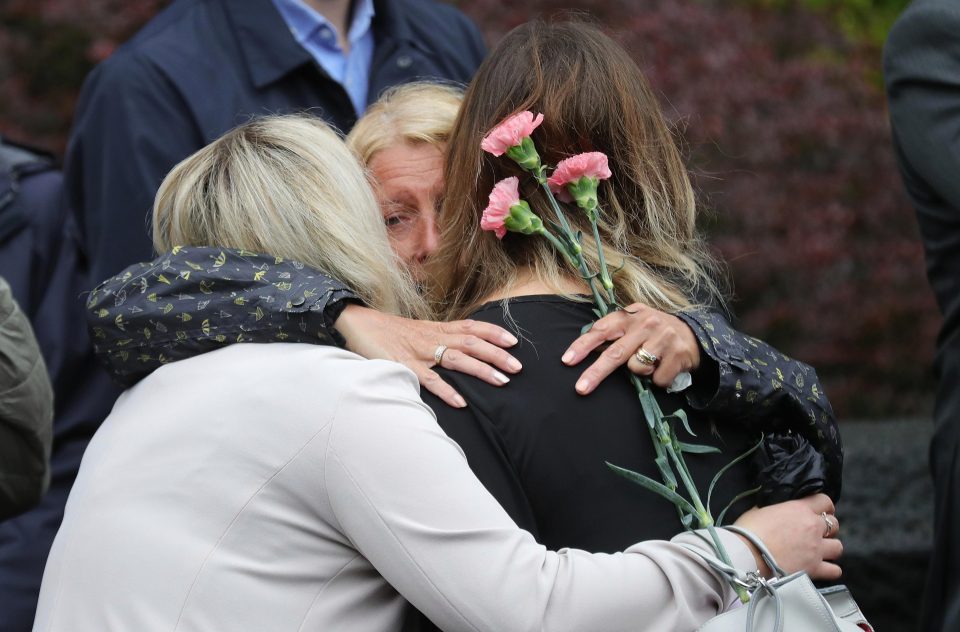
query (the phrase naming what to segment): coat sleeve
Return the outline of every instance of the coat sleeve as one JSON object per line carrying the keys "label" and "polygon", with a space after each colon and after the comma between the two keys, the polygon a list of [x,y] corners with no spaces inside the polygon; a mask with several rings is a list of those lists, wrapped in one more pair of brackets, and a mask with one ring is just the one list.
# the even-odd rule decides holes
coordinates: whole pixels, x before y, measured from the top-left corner
{"label": "coat sleeve", "polygon": [[13,299],[8,284],[0,277],[0,520],[20,513],[38,502],[49,484],[50,472],[49,462],[52,438],[53,395],[46,369],[30,324]]}
{"label": "coat sleeve", "polygon": [[68,145],[65,167],[66,186],[71,206],[78,215],[87,245],[94,280],[104,279],[133,263],[149,259],[153,251],[149,227],[154,196],[165,175],[178,162],[206,144],[188,105],[173,84],[153,64],[135,54],[121,50],[96,68],[85,82],[76,111],[75,122]]}
{"label": "coat sleeve", "polygon": [[687,395],[688,402],[692,407],[767,433],[789,430],[800,434],[823,454],[828,465],[827,493],[836,500],[840,496],[843,456],[841,439],[835,414],[814,369],[780,352],[764,342],[735,330],[719,312],[703,309],[692,309],[677,314],[694,332],[709,363],[706,382],[695,383]]}
{"label": "coat sleeve", "polygon": [[[414,395],[414,375],[392,363],[378,362],[379,368],[360,380],[344,397],[335,418],[326,462],[324,488],[339,526],[355,546],[399,592],[443,630],[529,630],[693,630],[734,600],[731,588],[680,543],[703,546],[697,535],[686,533],[668,541],[644,542],[615,554],[592,554],[572,549],[548,551],[527,532],[519,529],[470,471],[460,448],[439,429],[430,411]],[[755,567],[749,549],[730,533],[721,532],[736,566],[752,571]]]}

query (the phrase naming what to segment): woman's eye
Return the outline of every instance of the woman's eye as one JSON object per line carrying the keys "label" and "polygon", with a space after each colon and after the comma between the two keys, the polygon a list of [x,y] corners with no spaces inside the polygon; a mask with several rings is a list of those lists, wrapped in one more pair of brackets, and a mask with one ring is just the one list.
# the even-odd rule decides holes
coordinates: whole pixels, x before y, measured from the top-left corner
{"label": "woman's eye", "polygon": [[384,216],[384,221],[388,231],[394,233],[408,230],[416,221],[416,214],[406,210],[390,212]]}

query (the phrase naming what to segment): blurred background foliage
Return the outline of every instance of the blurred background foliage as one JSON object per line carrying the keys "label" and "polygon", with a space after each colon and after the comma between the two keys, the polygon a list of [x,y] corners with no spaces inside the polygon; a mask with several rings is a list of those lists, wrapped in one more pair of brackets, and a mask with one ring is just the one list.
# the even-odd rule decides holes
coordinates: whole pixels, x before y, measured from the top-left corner
{"label": "blurred background foliage", "polygon": [[[735,290],[732,304],[742,328],[816,367],[841,418],[919,416],[929,413],[933,385],[930,367],[939,318],[924,275],[922,251],[912,210],[904,197],[891,150],[879,61],[884,37],[907,0],[612,0],[580,3],[576,8],[598,20],[626,47],[649,76],[683,145],[706,211],[703,224],[718,252],[728,261]],[[167,2],[163,0],[6,0],[0,8],[0,133],[62,153],[81,80],[93,65],[106,57]],[[551,0],[469,0],[457,4],[478,23],[492,46],[509,29],[535,16],[549,16],[570,5]]]}

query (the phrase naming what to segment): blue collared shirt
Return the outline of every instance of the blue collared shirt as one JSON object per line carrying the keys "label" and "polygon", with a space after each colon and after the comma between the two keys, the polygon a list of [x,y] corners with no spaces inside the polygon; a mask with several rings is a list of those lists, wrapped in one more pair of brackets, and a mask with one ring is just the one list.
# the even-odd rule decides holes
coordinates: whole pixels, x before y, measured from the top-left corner
{"label": "blue collared shirt", "polygon": [[355,0],[353,11],[353,18],[346,38],[350,46],[350,51],[346,54],[338,44],[338,34],[334,26],[323,16],[300,0],[272,0],[298,43],[305,48],[330,77],[342,85],[350,98],[359,117],[364,111],[367,104],[369,78],[374,49],[374,40],[372,28],[374,9],[372,0]]}

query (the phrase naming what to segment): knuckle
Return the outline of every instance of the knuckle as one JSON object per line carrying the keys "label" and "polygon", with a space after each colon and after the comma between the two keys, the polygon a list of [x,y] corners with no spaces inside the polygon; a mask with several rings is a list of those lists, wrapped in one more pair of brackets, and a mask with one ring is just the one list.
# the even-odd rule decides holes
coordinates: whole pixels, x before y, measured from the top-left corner
{"label": "knuckle", "polygon": [[471,334],[469,334],[462,337],[462,345],[465,347],[470,347],[475,346],[480,343],[480,338]]}
{"label": "knuckle", "polygon": [[461,321],[461,327],[462,331],[467,332],[472,332],[477,326],[477,321],[470,319]]}
{"label": "knuckle", "polygon": [[620,345],[614,344],[609,347],[604,353],[603,355],[606,355],[608,359],[615,361],[620,361],[625,357],[626,351]]}

